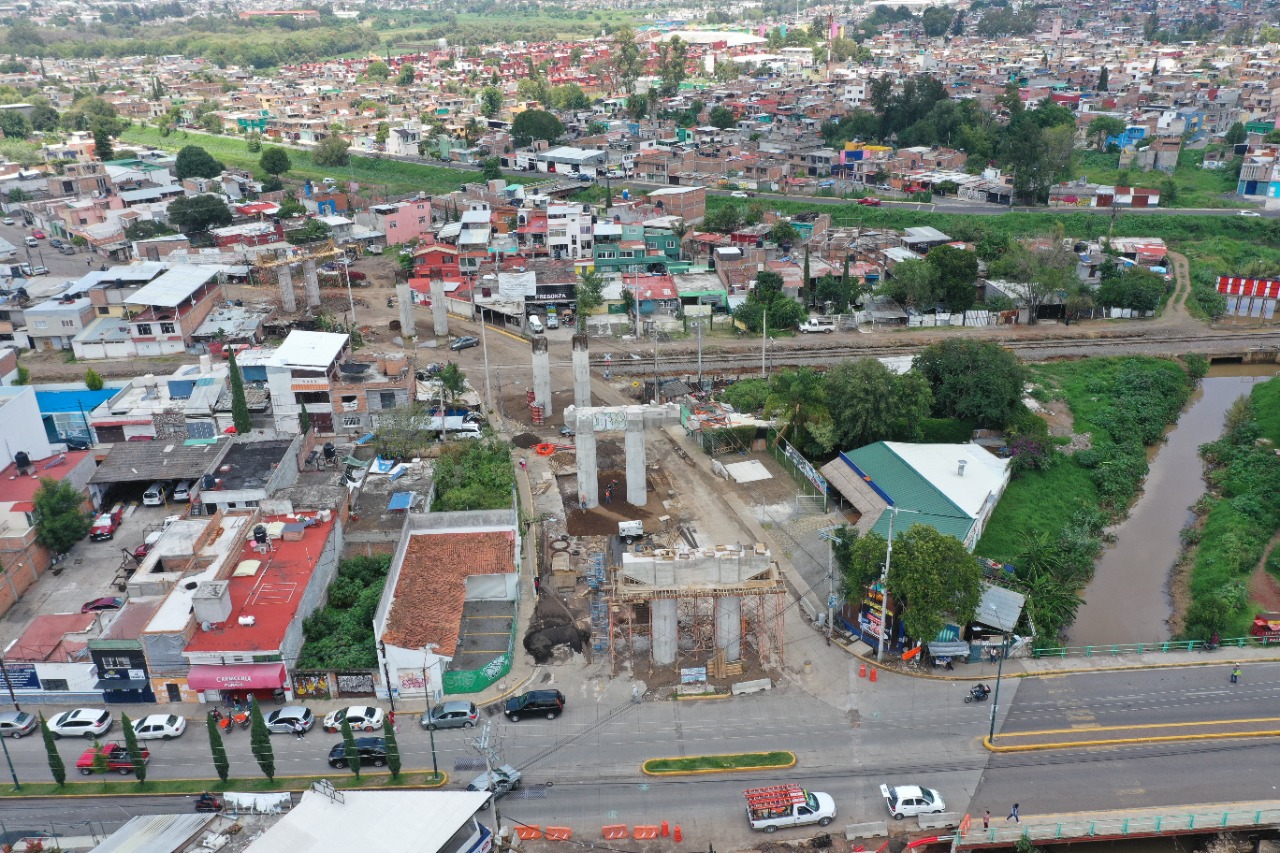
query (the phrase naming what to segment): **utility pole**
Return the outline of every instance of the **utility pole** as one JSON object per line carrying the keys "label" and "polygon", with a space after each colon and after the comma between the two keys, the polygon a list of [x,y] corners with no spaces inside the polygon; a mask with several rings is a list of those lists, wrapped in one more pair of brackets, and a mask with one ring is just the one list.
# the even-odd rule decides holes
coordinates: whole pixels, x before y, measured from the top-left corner
{"label": "utility pole", "polygon": [[995,726],[998,707],[1000,682],[1001,682],[1003,660],[1007,656],[1008,646],[1008,636],[1007,634],[1002,637],[1002,642],[1000,659],[998,663],[998,670],[990,718],[989,737],[989,741],[993,743],[995,738]]}
{"label": "utility pole", "polygon": [[[432,712],[431,685],[428,672],[427,655],[436,648],[436,644],[428,643],[423,648],[424,657],[423,666],[424,690],[426,701],[427,718],[430,722]],[[428,725],[428,730],[432,755],[433,771],[433,780],[439,777],[436,747],[434,737],[434,728]]]}
{"label": "utility pole", "polygon": [[761,378],[767,379],[766,359],[767,331],[767,306],[763,311],[762,337],[761,346]]}
{"label": "utility pole", "polygon": [[471,746],[484,756],[487,776],[493,797],[494,815],[494,835],[496,839],[501,831],[501,822],[498,801],[498,793],[495,774],[495,768],[501,766],[501,761],[491,744],[492,722],[485,722],[481,734],[471,741]]}
{"label": "utility pole", "polygon": [[701,332],[702,326],[702,321],[696,321],[694,326],[697,333],[698,361],[698,367],[697,371],[698,381],[698,388],[700,392],[703,387],[702,350],[702,336]]}
{"label": "utility pole", "polygon": [[907,510],[901,510],[895,505],[888,508],[891,513],[889,524],[886,558],[881,579],[882,591],[881,614],[877,653],[877,663],[882,662],[886,643],[886,635],[888,616],[888,599],[887,580],[890,568],[893,544],[893,528],[898,512],[905,512],[919,515],[919,511]]}
{"label": "utility pole", "polygon": [[833,632],[834,606],[836,602],[834,578],[833,546],[836,542],[843,544],[843,540],[834,535],[834,531],[838,529],[837,527],[830,527],[819,530],[819,538],[826,541],[828,545],[828,593],[827,606],[826,637],[829,645]]}
{"label": "utility pole", "polygon": [[0,653],[0,678],[3,678],[9,694],[12,703],[16,711],[22,712],[20,706],[17,701],[12,682],[4,662],[3,655]]}

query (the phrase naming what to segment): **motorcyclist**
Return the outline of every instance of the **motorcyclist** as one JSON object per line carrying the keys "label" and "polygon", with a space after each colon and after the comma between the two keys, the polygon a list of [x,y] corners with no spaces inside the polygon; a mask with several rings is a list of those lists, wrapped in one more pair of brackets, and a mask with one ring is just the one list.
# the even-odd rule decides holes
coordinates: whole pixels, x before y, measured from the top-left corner
{"label": "motorcyclist", "polygon": [[214,808],[217,804],[217,799],[207,792],[203,792],[197,799],[196,804],[197,808]]}
{"label": "motorcyclist", "polygon": [[989,695],[991,691],[985,684],[978,683],[971,690],[972,694],[977,698],[982,699]]}

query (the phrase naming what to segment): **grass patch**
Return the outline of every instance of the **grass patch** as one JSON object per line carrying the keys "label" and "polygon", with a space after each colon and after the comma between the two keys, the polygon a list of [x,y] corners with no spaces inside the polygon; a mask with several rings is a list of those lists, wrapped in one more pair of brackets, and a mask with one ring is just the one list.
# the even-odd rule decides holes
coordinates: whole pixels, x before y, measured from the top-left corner
{"label": "grass patch", "polygon": [[1251,394],[1256,420],[1261,436],[1280,446],[1280,381],[1273,380],[1256,385],[1252,390]]}
{"label": "grass patch", "polygon": [[1059,464],[1045,471],[1026,471],[1010,483],[995,510],[977,546],[975,553],[1002,562],[1012,562],[1022,552],[1028,535],[1036,532],[1057,530],[1079,510],[1097,506],[1097,490],[1088,471],[1067,457]]}
{"label": "grass patch", "polygon": [[1177,166],[1171,176],[1161,171],[1142,171],[1135,168],[1119,169],[1119,152],[1076,151],[1073,163],[1073,177],[1086,177],[1090,183],[1109,185],[1117,184],[1149,188],[1159,188],[1171,178],[1176,189],[1176,196],[1171,204],[1162,197],[1160,206],[1178,208],[1227,208],[1239,206],[1222,196],[1235,191],[1237,182],[1232,170],[1206,170],[1201,167],[1205,150],[1182,150],[1179,155]]}
{"label": "grass patch", "polygon": [[[464,183],[479,183],[482,179],[478,173],[393,160],[352,155],[347,167],[322,167],[315,164],[310,151],[287,148],[292,167],[284,177],[297,181],[309,178],[317,181],[325,177],[335,177],[357,182],[363,189],[405,194],[422,191],[432,195],[447,193],[457,189]],[[179,130],[163,137],[158,128],[133,125],[122,132],[120,139],[125,142],[140,145],[148,145],[174,152],[188,145],[197,145],[225,164],[260,173],[258,166],[261,153],[248,152],[246,140],[236,137],[205,134]],[[264,147],[273,144],[264,140]]]}
{"label": "grass patch", "polygon": [[751,769],[760,768],[783,768],[792,766],[797,762],[794,753],[783,751],[770,752],[699,756],[676,758],[652,759],[645,761],[642,766],[644,771],[651,774],[670,774]]}
{"label": "grass patch", "polygon": [[399,780],[393,781],[389,773],[364,769],[358,779],[347,770],[335,770],[332,775],[278,777],[272,782],[263,777],[231,778],[224,784],[218,779],[149,780],[143,783],[128,779],[117,781],[70,782],[61,787],[52,782],[24,783],[19,791],[11,785],[0,786],[0,796],[16,797],[33,796],[114,796],[132,794],[197,794],[207,791],[219,794],[226,791],[247,792],[277,792],[306,790],[314,781],[327,780],[340,789],[370,789],[440,787],[448,781],[446,773],[434,774],[427,772],[402,772]]}

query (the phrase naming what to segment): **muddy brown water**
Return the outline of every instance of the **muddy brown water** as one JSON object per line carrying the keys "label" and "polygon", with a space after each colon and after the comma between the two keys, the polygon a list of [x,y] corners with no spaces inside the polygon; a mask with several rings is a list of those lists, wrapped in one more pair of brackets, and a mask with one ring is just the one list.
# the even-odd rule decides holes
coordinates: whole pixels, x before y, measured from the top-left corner
{"label": "muddy brown water", "polygon": [[1194,519],[1190,508],[1205,491],[1202,461],[1197,453],[1200,445],[1220,438],[1226,412],[1236,399],[1249,394],[1253,385],[1277,375],[1276,365],[1214,365],[1175,425],[1166,434],[1166,441],[1155,449],[1143,490],[1126,519],[1110,530],[1116,540],[1101,553],[1094,577],[1083,593],[1084,603],[1068,633],[1071,646],[1165,641],[1171,635],[1169,624],[1173,607],[1169,586],[1170,574],[1181,548],[1180,531]]}

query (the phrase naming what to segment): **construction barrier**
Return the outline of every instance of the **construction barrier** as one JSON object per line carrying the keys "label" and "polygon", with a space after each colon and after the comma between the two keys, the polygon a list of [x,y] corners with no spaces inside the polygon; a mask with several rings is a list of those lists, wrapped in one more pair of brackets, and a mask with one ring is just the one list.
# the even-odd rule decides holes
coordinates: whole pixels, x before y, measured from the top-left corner
{"label": "construction barrier", "polygon": [[618,840],[627,838],[629,834],[628,827],[625,825],[610,825],[602,827],[602,835],[604,839],[611,840]]}
{"label": "construction barrier", "polygon": [[517,825],[515,829],[518,837],[522,840],[535,840],[540,839],[544,836],[539,825]]}
{"label": "construction barrier", "polygon": [[633,827],[633,838],[637,840],[653,840],[659,838],[659,826],[638,826]]}
{"label": "construction barrier", "polygon": [[545,839],[555,841],[566,841],[570,839],[572,835],[572,829],[568,827],[556,827],[548,826],[545,831]]}

